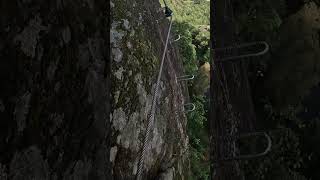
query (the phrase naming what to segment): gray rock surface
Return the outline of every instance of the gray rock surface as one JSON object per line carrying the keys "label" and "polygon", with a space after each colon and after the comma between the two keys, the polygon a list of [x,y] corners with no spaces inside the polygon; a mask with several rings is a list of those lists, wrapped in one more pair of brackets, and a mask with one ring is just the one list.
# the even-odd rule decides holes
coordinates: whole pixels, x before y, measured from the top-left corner
{"label": "gray rock surface", "polygon": [[[167,29],[168,29],[168,20],[164,20],[157,25],[156,20],[163,16],[162,12],[157,12],[160,6],[158,2],[149,3],[151,2],[143,0],[124,1],[116,0],[112,1],[113,7],[113,19],[111,33],[112,56],[114,60],[112,64],[112,81],[113,87],[112,122],[113,146],[117,148],[117,157],[113,164],[113,176],[117,179],[134,179],[137,173],[137,168],[145,134],[154,92],[163,48]],[[183,153],[187,152],[188,140],[186,129],[186,117],[182,110],[181,106],[185,100],[182,94],[182,87],[175,80],[175,74],[183,74],[174,65],[175,62],[181,66],[182,62],[174,46],[169,45],[170,52],[167,57],[161,80],[154,126],[153,125],[152,133],[145,156],[143,179],[186,179],[188,159]],[[169,171],[166,174],[160,173]],[[176,171],[172,171],[175,167]]]}

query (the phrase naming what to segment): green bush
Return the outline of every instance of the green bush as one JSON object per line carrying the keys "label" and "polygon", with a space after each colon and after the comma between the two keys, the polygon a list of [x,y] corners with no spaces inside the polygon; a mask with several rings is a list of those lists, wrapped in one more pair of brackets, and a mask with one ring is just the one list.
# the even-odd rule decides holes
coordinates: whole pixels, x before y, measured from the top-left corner
{"label": "green bush", "polygon": [[205,0],[198,0],[195,4],[191,1],[187,2],[184,0],[168,0],[168,4],[174,13],[173,31],[176,37],[180,35],[181,39],[175,43],[183,60],[185,74],[190,74],[197,75],[193,82],[188,82],[188,87],[192,103],[196,105],[195,111],[188,113],[187,117],[188,121],[188,133],[190,141],[189,145],[190,149],[191,172],[192,176],[188,179],[201,180],[206,180],[209,176],[209,168],[208,149],[209,145],[207,129],[207,120],[206,116],[207,112],[205,105],[206,101],[203,95],[205,87],[209,85],[209,79],[203,71],[201,71],[199,67],[206,62],[209,62],[209,42],[210,34],[208,29],[202,28],[209,24],[209,19],[210,15],[209,2]]}
{"label": "green bush", "polygon": [[196,48],[194,44],[192,44],[192,31],[195,29],[191,25],[185,22],[175,22],[173,26],[173,30],[176,35],[180,35],[182,37],[181,38],[177,43],[178,48],[183,60],[184,68],[187,74],[194,74],[197,70],[198,69],[196,61]]}
{"label": "green bush", "polygon": [[204,63],[199,69],[196,74],[196,76],[193,83],[191,88],[190,93],[194,95],[199,96],[203,95],[209,89],[210,83],[210,64],[208,63]]}
{"label": "green bush", "polygon": [[207,128],[206,126],[207,124],[206,111],[204,107],[205,101],[204,96],[192,96],[192,102],[196,105],[196,110],[188,114],[188,127],[190,143],[190,154],[191,168],[191,172],[193,176],[189,178],[191,179],[204,180],[208,179],[209,173],[209,159],[208,152],[209,148],[208,144],[209,144]]}

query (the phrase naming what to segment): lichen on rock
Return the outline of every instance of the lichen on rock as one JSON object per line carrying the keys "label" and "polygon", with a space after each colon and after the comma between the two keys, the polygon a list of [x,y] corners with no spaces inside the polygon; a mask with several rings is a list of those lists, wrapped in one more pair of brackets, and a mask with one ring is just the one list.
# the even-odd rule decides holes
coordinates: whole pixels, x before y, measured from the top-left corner
{"label": "lichen on rock", "polygon": [[120,109],[116,109],[113,113],[112,118],[112,124],[115,130],[120,131],[125,127],[127,119],[126,117],[126,113],[124,112],[122,108],[118,108]]}
{"label": "lichen on rock", "polygon": [[[112,115],[113,141],[117,148],[117,157],[114,162],[113,169],[113,174],[115,178],[122,179],[133,179],[137,172],[137,168],[145,134],[147,123],[149,119],[160,63],[163,46],[160,39],[165,37],[160,32],[166,29],[164,25],[156,25],[153,18],[160,18],[157,10],[160,5],[158,2],[151,3],[146,1],[133,1],[129,4],[119,0],[114,0],[113,19],[111,30],[112,57],[114,62],[112,65],[112,83],[113,111]],[[184,151],[187,140],[186,129],[186,117],[179,108],[183,100],[180,85],[174,80],[176,71],[169,61],[179,61],[172,53],[171,49],[167,56],[163,74],[161,78],[159,92],[157,98],[157,107],[150,140],[146,146],[148,146],[145,157],[149,157],[144,161],[144,168],[145,178],[152,179],[159,176],[158,172],[167,170],[162,167],[169,168],[164,164],[170,164],[170,166],[178,166],[186,157],[179,156]],[[171,177],[181,177],[176,170]],[[178,154],[178,158],[173,158],[173,154]],[[131,16],[137,14],[139,16]],[[144,5],[148,6],[146,9]],[[153,14],[150,12],[157,12]]]}
{"label": "lichen on rock", "polygon": [[110,162],[114,162],[115,160],[118,149],[117,146],[115,146],[111,148],[110,151]]}

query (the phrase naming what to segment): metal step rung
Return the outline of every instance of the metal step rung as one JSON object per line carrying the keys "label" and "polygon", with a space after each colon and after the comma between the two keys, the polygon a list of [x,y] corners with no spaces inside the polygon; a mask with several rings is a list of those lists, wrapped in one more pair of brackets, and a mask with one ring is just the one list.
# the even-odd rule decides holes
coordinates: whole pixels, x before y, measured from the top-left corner
{"label": "metal step rung", "polygon": [[[195,110],[196,108],[194,104],[192,103],[188,103],[183,105],[184,109],[184,112],[191,112]],[[190,106],[189,107],[191,106],[193,108],[189,109],[185,107],[187,107]]]}
{"label": "metal step rung", "polygon": [[188,0],[186,1],[182,1],[183,3],[187,3],[200,4],[200,1],[198,0]]}
{"label": "metal step rung", "polygon": [[169,43],[171,43],[179,41],[181,39],[181,35],[179,34],[177,39],[174,40]]}
{"label": "metal step rung", "polygon": [[185,76],[181,76],[176,78],[178,82],[179,81],[185,81],[192,80],[196,77],[193,75],[183,75]]}
{"label": "metal step rung", "polygon": [[221,58],[222,59],[218,58],[216,62],[228,61],[235,60],[248,57],[254,57],[263,55],[269,51],[269,46],[267,42],[263,41],[260,42],[256,42],[240,44],[241,45],[227,47],[223,48],[217,48],[212,50],[216,53],[220,51],[230,51],[238,49],[239,50],[242,48],[250,48],[259,45],[264,45],[264,49],[260,51],[255,53],[251,53],[240,55],[233,56]]}
{"label": "metal step rung", "polygon": [[252,136],[260,136],[266,138],[268,143],[267,146],[263,152],[258,153],[254,154],[240,155],[235,157],[225,158],[218,159],[218,161],[228,161],[237,160],[250,159],[260,157],[266,155],[271,149],[272,145],[272,141],[270,137],[267,133],[263,132],[253,132],[255,133],[250,133],[244,134],[234,138],[234,137],[221,137],[223,138],[225,138],[234,142],[239,139],[244,138],[246,138]]}

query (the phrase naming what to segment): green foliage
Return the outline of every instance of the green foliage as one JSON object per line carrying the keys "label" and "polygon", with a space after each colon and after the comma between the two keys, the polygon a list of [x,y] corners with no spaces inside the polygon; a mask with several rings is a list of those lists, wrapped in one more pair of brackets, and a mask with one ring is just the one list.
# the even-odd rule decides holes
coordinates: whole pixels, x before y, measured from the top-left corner
{"label": "green foliage", "polygon": [[184,67],[187,74],[192,74],[196,72],[198,68],[196,64],[196,49],[195,45],[192,44],[192,32],[194,29],[194,27],[189,24],[185,22],[179,23],[181,22],[175,22],[173,25],[173,31],[177,34],[181,36],[181,38],[177,43],[179,50],[179,51],[182,56]]}
{"label": "green foliage", "polygon": [[[272,151],[265,157],[258,161],[248,161],[244,162],[245,171],[247,176],[249,180],[254,179],[269,180],[294,179],[302,179],[304,178],[299,171],[302,167],[305,162],[303,157],[304,155],[301,150],[301,131],[304,129],[305,125],[296,115],[296,110],[292,108],[286,112],[277,113],[277,112],[273,110],[269,103],[268,110],[267,108],[269,119],[264,120],[266,121],[261,124],[268,123],[273,125],[272,129],[282,129],[277,131],[272,131],[269,133],[272,139]],[[289,128],[282,128],[287,127]]]}
{"label": "green foliage", "polygon": [[206,125],[207,124],[207,120],[205,116],[206,112],[204,108],[205,101],[204,96],[192,96],[192,102],[196,105],[196,110],[188,114],[188,127],[190,143],[190,153],[191,167],[192,177],[189,179],[203,180],[208,179],[209,172],[209,168],[208,143],[209,143]]}
{"label": "green foliage", "polygon": [[190,150],[191,172],[192,176],[188,179],[203,180],[208,179],[209,173],[208,138],[206,113],[204,91],[209,83],[209,79],[204,72],[199,69],[202,64],[209,61],[209,41],[210,35],[208,26],[209,24],[210,11],[209,6],[209,1],[203,0],[197,0],[196,2],[183,0],[167,0],[168,5],[173,10],[174,16],[173,31],[176,36],[180,35],[181,39],[175,43],[183,60],[185,74],[196,75],[194,83],[188,83],[188,86],[192,103],[194,103],[196,107],[195,111],[188,113],[187,117],[188,119],[188,133],[190,141]]}
{"label": "green foliage", "polygon": [[[257,160],[250,160],[243,163],[246,179],[251,180],[305,180],[310,177],[318,179],[317,173],[313,173],[313,176],[308,176],[318,167],[319,161],[315,159],[320,157],[319,151],[320,147],[316,145],[320,142],[320,135],[313,132],[320,129],[317,125],[303,120],[296,115],[302,110],[302,101],[308,93],[311,88],[320,81],[319,50],[319,22],[314,20],[319,17],[319,9],[310,4],[304,11],[300,11],[296,14],[290,15],[293,11],[290,7],[299,1],[271,0],[266,1],[260,0],[236,0],[237,6],[235,15],[237,31],[241,41],[255,41],[266,40],[271,46],[271,48],[266,65],[264,77],[260,78],[260,82],[252,85],[255,96],[255,107],[259,122],[260,127],[264,129],[269,129],[288,128],[287,130],[275,131],[270,132],[273,141],[272,150],[267,156]],[[248,143],[249,149],[258,149],[258,145]],[[256,64],[253,68],[259,69],[260,67]],[[304,7],[293,7],[298,10]],[[312,161],[315,165],[310,165]]]}
{"label": "green foliage", "polygon": [[182,22],[187,22],[192,25],[194,26],[203,25],[208,25],[210,21],[210,10],[209,6],[210,6],[209,1],[203,0],[197,0],[200,2],[196,4],[191,0],[167,0],[167,2],[170,7],[174,12],[174,17],[177,21]]}
{"label": "green foliage", "polygon": [[195,32],[194,31],[194,36],[192,44],[193,43],[196,47],[197,58],[198,60],[200,65],[206,62],[210,62],[210,53],[209,48],[210,32],[205,30],[200,30]]}
{"label": "green foliage", "polygon": [[274,105],[276,105],[280,109],[284,109],[288,106],[297,105],[309,93],[309,89],[316,85],[320,80],[320,50],[319,40],[314,40],[319,38],[319,33],[314,29],[319,29],[320,23],[314,19],[320,18],[319,9],[313,4],[308,4],[308,7],[304,8],[295,15],[288,18],[278,34],[279,36],[279,45],[274,51],[274,55],[272,61],[270,61],[269,75],[266,81],[266,86],[270,91],[269,95],[272,99]]}
{"label": "green foliage", "polygon": [[247,40],[251,40],[255,39],[264,40],[269,37],[273,37],[278,30],[281,24],[282,24],[282,20],[277,9],[277,8],[281,9],[282,5],[280,5],[284,2],[283,0],[277,1],[280,3],[273,3],[279,7],[272,6],[272,3],[267,3],[263,1],[259,0],[255,0],[251,1],[245,1],[247,2],[239,1],[235,2],[240,5],[236,10],[236,16],[235,16],[237,32],[240,34],[243,39]]}
{"label": "green foliage", "polygon": [[204,93],[208,90],[210,83],[210,65],[209,63],[205,63],[204,65],[200,67],[197,73],[191,88],[190,89],[191,94],[197,95],[201,95],[206,94]]}
{"label": "green foliage", "polygon": [[181,39],[178,41],[176,43],[179,49],[179,51],[183,59],[183,61],[186,73],[191,74],[196,74],[199,66],[206,62],[209,62],[210,51],[209,50],[209,46],[208,42],[209,42],[210,35],[208,31],[201,31],[187,22],[175,22],[173,25],[173,30],[176,35],[180,35]]}
{"label": "green foliage", "polygon": [[203,144],[201,144],[198,142],[206,140],[206,129],[205,127],[207,119],[206,119],[205,115],[204,102],[205,104],[204,96],[193,96],[192,99],[192,101],[195,105],[197,110],[193,111],[188,114],[189,121],[188,126],[191,134],[195,135],[191,137],[190,138],[190,143],[195,147],[202,149],[204,148]]}
{"label": "green foliage", "polygon": [[210,19],[210,14],[209,1],[203,0],[194,1],[176,0],[170,0],[167,2],[174,13],[174,33],[177,35],[181,35],[181,39],[178,43],[179,49],[184,59],[185,69],[187,73],[195,73],[197,70],[199,65],[201,65],[205,62],[209,62],[209,49],[210,29],[209,25]]}

